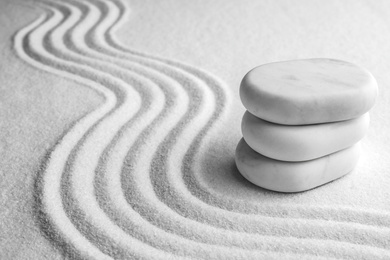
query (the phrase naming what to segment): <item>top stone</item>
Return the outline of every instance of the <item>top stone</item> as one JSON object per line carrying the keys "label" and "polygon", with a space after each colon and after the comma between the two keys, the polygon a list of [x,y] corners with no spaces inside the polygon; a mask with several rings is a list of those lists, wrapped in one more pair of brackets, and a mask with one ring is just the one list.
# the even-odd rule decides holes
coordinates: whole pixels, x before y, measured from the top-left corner
{"label": "top stone", "polygon": [[254,68],[246,74],[241,83],[240,90],[240,95],[242,103],[251,114],[270,122],[288,125],[301,125],[334,122],[356,118],[367,112],[374,104],[377,94],[377,84],[370,72],[354,64],[339,60],[319,58],[315,59],[295,60],[267,64]]}

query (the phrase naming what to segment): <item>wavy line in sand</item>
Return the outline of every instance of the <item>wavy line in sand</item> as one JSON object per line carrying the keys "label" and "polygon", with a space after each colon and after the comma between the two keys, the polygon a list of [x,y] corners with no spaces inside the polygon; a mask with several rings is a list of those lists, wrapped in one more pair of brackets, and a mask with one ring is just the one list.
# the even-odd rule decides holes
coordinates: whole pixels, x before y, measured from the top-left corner
{"label": "wavy line in sand", "polygon": [[[84,184],[89,182],[87,181],[88,182],[83,182]],[[57,16],[57,20],[60,20],[58,18]],[[82,183],[80,180],[79,183]],[[85,158],[85,157],[86,156],[82,157]],[[73,201],[72,205],[74,203]],[[78,197],[80,196],[75,196]],[[60,28],[60,27],[59,26],[59,28]],[[76,200],[76,202],[77,202],[77,201]],[[84,215],[84,217],[85,217],[85,216]],[[107,225],[107,224],[106,223],[106,225]],[[95,233],[96,233],[96,232],[95,231]]]}
{"label": "wavy line in sand", "polygon": [[[58,20],[59,20],[58,16],[57,19]],[[85,181],[84,183],[86,183]],[[84,158],[85,158],[85,157],[84,156]]]}
{"label": "wavy line in sand", "polygon": [[[81,183],[81,181],[78,182]],[[76,36],[76,38],[77,38],[77,37]]]}
{"label": "wavy line in sand", "polygon": [[[81,181],[78,182],[81,183]],[[227,251],[229,251],[228,249]],[[225,251],[226,251],[226,250],[225,249]]]}

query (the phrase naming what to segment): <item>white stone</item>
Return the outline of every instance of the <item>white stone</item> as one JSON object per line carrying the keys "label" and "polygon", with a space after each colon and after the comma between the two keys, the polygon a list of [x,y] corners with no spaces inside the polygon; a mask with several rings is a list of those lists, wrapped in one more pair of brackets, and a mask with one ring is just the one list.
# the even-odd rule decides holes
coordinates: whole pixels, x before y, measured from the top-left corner
{"label": "white stone", "polygon": [[245,178],[254,184],[266,189],[281,192],[298,192],[308,190],[324,184],[341,177],[353,170],[358,160],[360,152],[360,142],[350,147],[332,154],[313,160],[301,162],[288,162],[275,160],[264,156],[256,152],[249,147],[242,138],[236,149],[236,164],[238,169]]}
{"label": "white stone", "polygon": [[247,111],[244,115],[242,121],[242,131],[243,137],[248,145],[254,150],[263,155],[274,159],[286,161],[302,161],[315,159],[346,148],[354,144],[363,138],[367,131],[369,126],[369,112],[355,119],[329,123],[297,126],[291,125],[283,125],[271,123],[254,116]]}
{"label": "white stone", "polygon": [[255,68],[246,74],[241,83],[240,96],[243,104],[249,112],[258,117],[271,122],[290,125],[299,125],[331,122],[352,119],[360,116],[367,112],[374,104],[377,94],[377,83],[373,76],[366,70],[348,62],[330,59],[308,59],[304,60],[296,60],[266,64]]}

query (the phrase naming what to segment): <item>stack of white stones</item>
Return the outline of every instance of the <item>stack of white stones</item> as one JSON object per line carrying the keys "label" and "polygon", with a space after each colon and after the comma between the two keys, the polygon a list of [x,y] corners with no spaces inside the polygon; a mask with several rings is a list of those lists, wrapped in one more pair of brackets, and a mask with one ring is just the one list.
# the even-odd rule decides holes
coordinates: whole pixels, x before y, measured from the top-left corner
{"label": "stack of white stones", "polygon": [[336,179],[352,171],[358,160],[360,152],[360,141],[366,133],[369,125],[369,116],[368,112],[373,105],[377,95],[377,84],[373,76],[366,70],[353,64],[339,60],[325,59],[307,59],[266,64],[255,68],[245,75],[241,83],[240,92],[241,101],[247,110],[242,119],[242,131],[243,137],[236,148],[236,165],[243,176],[252,183],[267,189],[283,192],[297,192],[311,189]]}

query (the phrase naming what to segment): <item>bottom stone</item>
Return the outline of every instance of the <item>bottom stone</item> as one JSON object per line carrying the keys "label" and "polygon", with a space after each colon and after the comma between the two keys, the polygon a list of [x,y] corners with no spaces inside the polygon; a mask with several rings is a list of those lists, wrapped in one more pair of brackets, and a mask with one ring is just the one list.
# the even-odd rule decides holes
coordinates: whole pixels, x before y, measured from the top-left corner
{"label": "bottom stone", "polygon": [[356,165],[358,161],[360,153],[360,142],[348,148],[313,160],[297,162],[291,162],[275,160],[264,156],[256,152],[250,148],[242,137],[236,149],[235,159],[237,167],[241,174],[250,182],[263,188],[280,192],[299,192],[311,189],[324,184],[341,177],[351,171]]}

